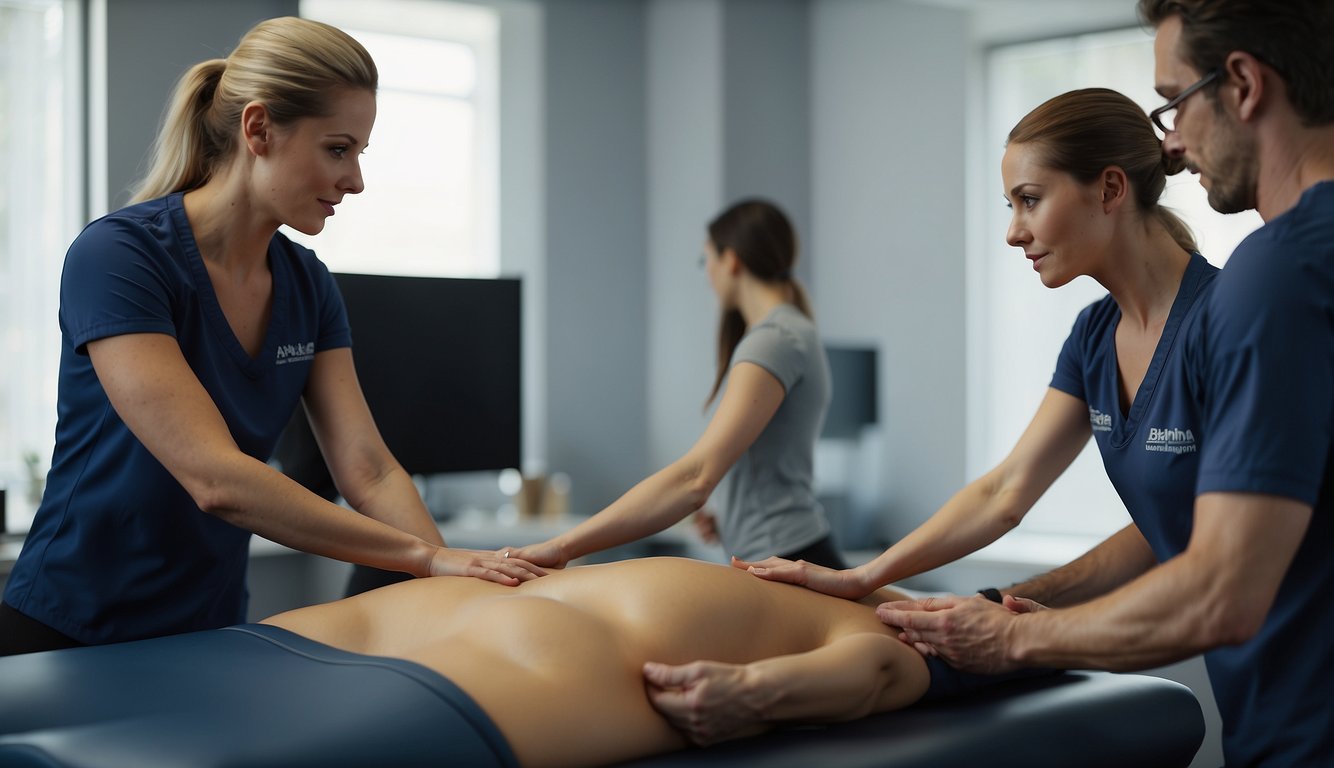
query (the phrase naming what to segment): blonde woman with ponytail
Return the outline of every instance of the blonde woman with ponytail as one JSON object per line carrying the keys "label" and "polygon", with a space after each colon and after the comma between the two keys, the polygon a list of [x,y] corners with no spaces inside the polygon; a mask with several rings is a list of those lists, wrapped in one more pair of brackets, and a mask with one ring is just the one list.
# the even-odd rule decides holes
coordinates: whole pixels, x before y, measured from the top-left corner
{"label": "blonde woman with ponytail", "polygon": [[830,526],[811,488],[813,451],[831,397],[828,363],[803,289],[793,275],[798,241],[789,220],[775,204],[754,198],[734,204],[709,223],[704,265],[721,310],[716,374],[709,400],[719,402],[704,433],[683,457],[634,486],[611,505],[574,528],[546,542],[514,551],[539,566],[560,567],[577,557],[636,540],[665,529],[693,513],[705,514],[703,506],[725,475],[729,478],[715,524],[722,546],[734,556],[751,558],[777,554],[840,568],[845,566],[830,537]]}
{"label": "blonde woman with ponytail", "polygon": [[[0,604],[0,654],[127,640],[231,625],[246,620],[246,570],[250,533],[311,553],[420,576],[464,574],[513,585],[542,573],[518,558],[447,549],[410,479],[383,444],[356,380],[346,314],[332,277],[314,254],[277,232],[280,225],[317,235],[344,197],[363,191],[360,161],[375,120],[377,67],[361,45],[334,27],[298,18],[263,21],[248,32],[228,58],[198,63],[180,79],[154,147],[152,166],[128,206],[89,224],[68,250],[62,281],[60,319],[63,337],[56,446],[43,500]],[[340,491],[355,512],[317,497],[265,464],[282,430],[303,402]]]}

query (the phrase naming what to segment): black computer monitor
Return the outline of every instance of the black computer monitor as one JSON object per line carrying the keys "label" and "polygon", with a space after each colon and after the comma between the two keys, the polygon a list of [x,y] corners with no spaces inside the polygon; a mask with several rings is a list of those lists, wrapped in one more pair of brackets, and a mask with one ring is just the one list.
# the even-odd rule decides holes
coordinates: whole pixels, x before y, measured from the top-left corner
{"label": "black computer monitor", "polygon": [[875,348],[837,345],[826,345],[826,352],[830,367],[832,383],[832,395],[821,437],[846,439],[859,437],[862,427],[878,422],[878,381],[877,352]]}
{"label": "black computer monitor", "polygon": [[[428,475],[519,467],[521,459],[521,284],[518,278],[480,279],[334,274],[347,309],[353,340],[353,355],[358,378],[380,432],[392,453],[411,475]],[[274,458],[284,472],[327,499],[337,496],[302,409],[298,410],[275,450]]]}

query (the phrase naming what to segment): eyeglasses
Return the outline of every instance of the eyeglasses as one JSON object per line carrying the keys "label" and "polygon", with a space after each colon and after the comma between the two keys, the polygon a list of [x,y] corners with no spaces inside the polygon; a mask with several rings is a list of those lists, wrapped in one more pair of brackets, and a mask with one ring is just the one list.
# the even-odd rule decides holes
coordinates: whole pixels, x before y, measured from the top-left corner
{"label": "eyeglasses", "polygon": [[1200,79],[1179,93],[1162,106],[1150,112],[1149,117],[1158,128],[1166,134],[1175,131],[1174,123],[1176,110],[1185,99],[1208,84],[1221,74],[1221,69],[1216,68],[1207,73]]}

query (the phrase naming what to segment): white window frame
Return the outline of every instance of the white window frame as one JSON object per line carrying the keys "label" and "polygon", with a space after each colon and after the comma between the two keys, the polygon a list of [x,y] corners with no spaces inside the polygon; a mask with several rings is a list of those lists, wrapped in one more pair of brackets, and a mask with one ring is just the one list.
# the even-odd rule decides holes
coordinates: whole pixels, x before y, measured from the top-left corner
{"label": "white window frame", "polygon": [[[58,370],[61,342],[58,320],[59,283],[65,250],[86,221],[86,159],[83,4],[76,0],[0,0],[0,5],[45,11],[41,23],[47,39],[59,38],[59,65],[41,60],[40,50],[27,54],[6,44],[0,56],[18,54],[32,70],[19,79],[28,94],[16,96],[16,113],[3,118],[12,139],[11,152],[0,163],[7,203],[8,237],[1,241],[0,274],[0,365],[0,488],[6,488],[6,526],[9,532],[26,532],[39,502],[54,446]],[[53,144],[47,144],[50,111],[58,109],[59,137]],[[59,95],[34,110],[31,99],[38,93]]]}
{"label": "white window frame", "polygon": [[[321,236],[309,237],[284,229],[288,235],[312,248],[333,270],[409,275],[472,277],[495,277],[501,273],[499,181],[499,13],[493,8],[457,2],[413,0],[377,0],[376,13],[370,14],[361,0],[301,0],[301,15],[337,26],[355,37],[360,33],[444,41],[469,47],[475,58],[475,85],[467,99],[476,117],[471,185],[474,191],[472,224],[475,248],[462,259],[423,260],[420,254],[438,246],[429,236],[411,238],[411,222],[377,222],[355,217],[360,196],[348,197],[340,208],[345,218],[330,220]],[[372,258],[358,259],[356,269],[344,269],[330,244],[343,226],[384,227],[385,235],[411,239],[413,252],[397,260],[393,249],[384,249]],[[377,140],[374,132],[362,168],[374,166]],[[367,195],[375,194],[375,187],[368,182]],[[385,118],[382,110],[377,125]]]}

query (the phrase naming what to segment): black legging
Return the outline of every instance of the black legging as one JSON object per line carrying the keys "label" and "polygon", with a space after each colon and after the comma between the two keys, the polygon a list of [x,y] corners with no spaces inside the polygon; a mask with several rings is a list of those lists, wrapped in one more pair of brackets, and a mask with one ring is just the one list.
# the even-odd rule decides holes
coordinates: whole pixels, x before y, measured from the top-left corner
{"label": "black legging", "polygon": [[796,561],[801,560],[834,569],[843,570],[849,568],[835,546],[830,535],[825,537],[802,549],[789,554],[781,555],[785,559]]}
{"label": "black legging", "polygon": [[56,650],[83,646],[83,644],[16,610],[0,600],[0,657],[49,650]]}

